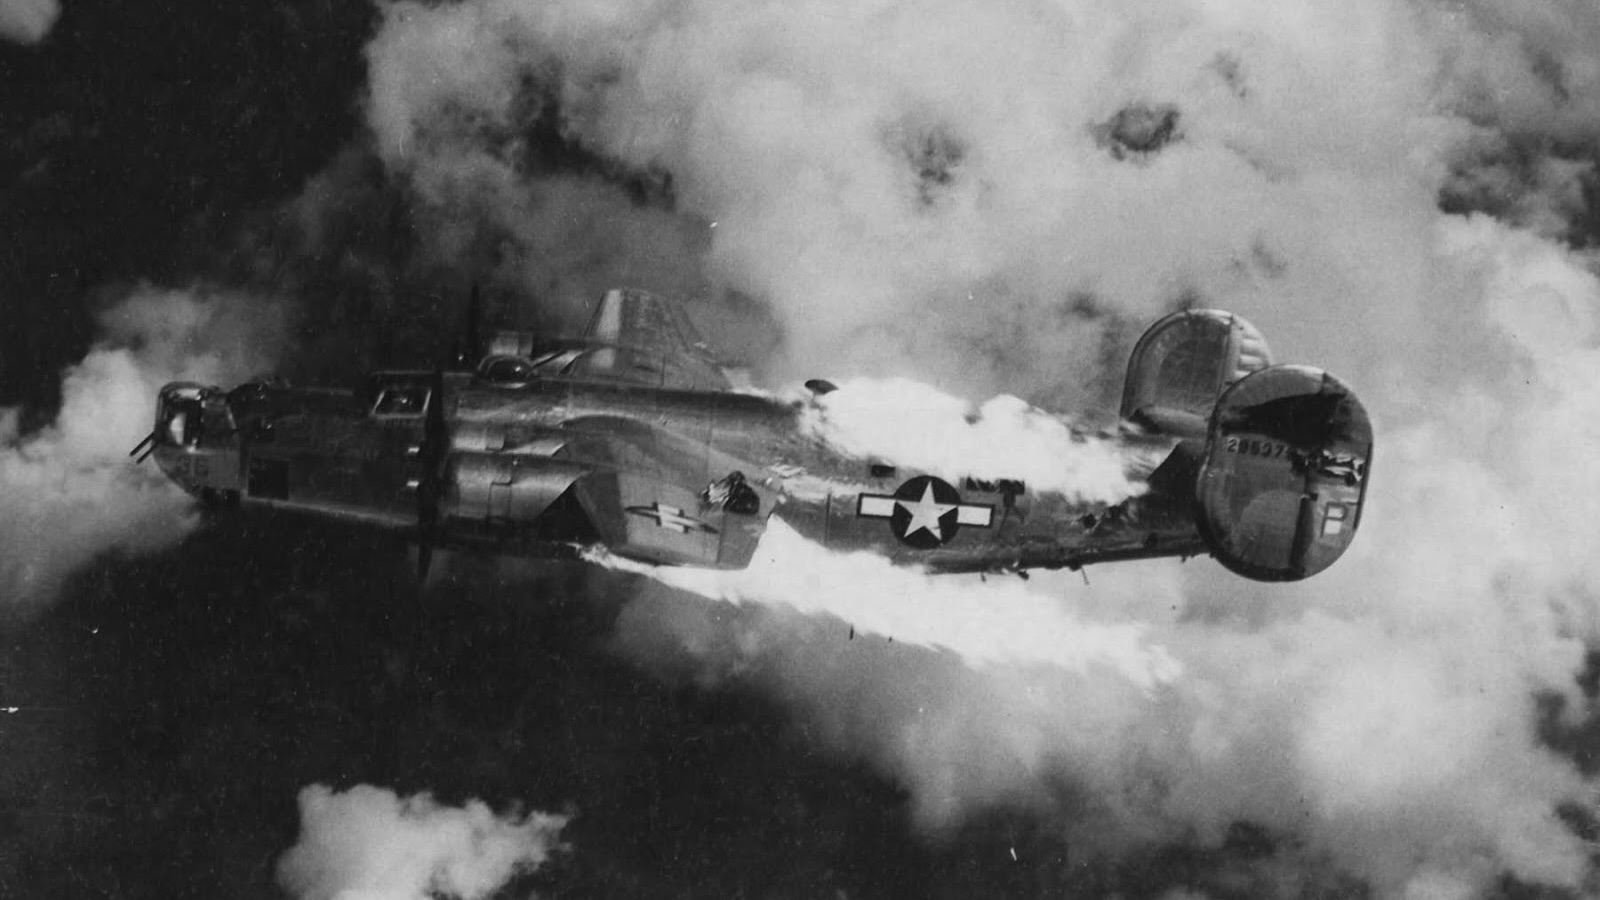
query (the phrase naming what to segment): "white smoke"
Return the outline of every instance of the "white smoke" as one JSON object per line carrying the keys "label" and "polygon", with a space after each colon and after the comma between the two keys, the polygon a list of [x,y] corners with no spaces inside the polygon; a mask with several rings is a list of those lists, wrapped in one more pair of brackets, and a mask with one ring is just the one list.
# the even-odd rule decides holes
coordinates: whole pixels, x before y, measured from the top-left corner
{"label": "white smoke", "polygon": [[[1162,710],[1174,709],[1167,692],[1186,677],[1172,650],[1151,639],[1147,623],[1100,623],[1063,603],[1058,579],[991,581],[986,589],[957,579],[934,583],[901,570],[873,572],[876,562],[857,557],[840,573],[818,571],[813,591],[792,591],[795,570],[787,566],[772,586],[735,575],[714,589],[742,606],[733,611],[651,584],[622,612],[617,641],[623,654],[666,675],[679,675],[708,687],[753,685],[791,709],[800,733],[847,758],[864,758],[906,787],[917,822],[932,830],[950,828],[974,812],[1008,804],[1053,815],[1069,797],[1084,799],[1073,849],[1128,842],[1119,822],[1132,826],[1123,799],[1159,790],[1138,780],[1158,775],[1141,744],[1163,740]],[[1149,598],[1147,575],[1131,581],[1114,569],[1093,579],[1103,598],[1137,602]],[[1168,569],[1166,601],[1180,601]],[[847,589],[842,580],[851,573],[866,579]],[[688,581],[685,586],[700,592],[707,586]]]}
{"label": "white smoke", "polygon": [[194,525],[191,501],[151,464],[135,467],[127,454],[152,428],[156,393],[167,380],[193,380],[211,384],[241,378],[268,365],[283,337],[278,309],[246,297],[200,290],[182,291],[140,288],[99,317],[103,336],[83,360],[63,373],[61,409],[52,424],[34,433],[17,434],[17,410],[0,410],[0,588],[0,614],[26,613],[52,598],[63,578],[100,554],[114,549],[136,552],[156,549],[176,541]]}
{"label": "white smoke", "polygon": [[[560,103],[562,134],[622,166],[671,173],[676,214],[609,207],[626,229],[707,230],[704,279],[762,300],[784,330],[787,358],[769,363],[768,378],[838,372],[914,376],[966,397],[1006,392],[1068,405],[1093,396],[1126,325],[1192,299],[1237,310],[1263,329],[1283,359],[1319,363],[1347,377],[1376,416],[1379,442],[1363,531],[1346,560],[1307,583],[1280,588],[1241,582],[1208,563],[1108,566],[1085,587],[1066,576],[945,588],[881,577],[852,559],[809,559],[807,577],[697,588],[759,606],[728,624],[672,597],[640,600],[622,637],[632,652],[762,684],[841,752],[863,755],[907,783],[926,822],[946,822],[995,802],[1068,810],[1078,845],[1121,847],[1174,839],[1218,843],[1230,822],[1249,820],[1284,838],[1281,854],[1358,876],[1382,896],[1476,896],[1502,876],[1577,889],[1592,877],[1586,844],[1555,815],[1561,805],[1592,811],[1593,783],[1541,742],[1539,696],[1564,696],[1569,718],[1593,708],[1573,680],[1599,640],[1600,359],[1595,259],[1557,243],[1588,226],[1600,123],[1600,9],[1589,3],[1399,2],[1046,2],[544,3],[486,0],[442,7],[393,3],[373,49],[373,128],[387,163],[438,194],[493,182],[472,196],[503,221],[546,212],[515,160],[522,85],[538,84]],[[1179,115],[1172,143],[1133,154],[1107,149],[1107,122],[1134,105],[1171,105]],[[839,641],[832,617],[957,651],[933,656],[884,641]],[[907,626],[913,600],[959,591],[921,611],[927,621]],[[1161,651],[1175,678],[1143,680]],[[1442,197],[1485,211],[1469,216],[1441,211]],[[835,573],[860,580],[855,595],[838,592]],[[1016,597],[1055,597],[1071,614]]]}
{"label": "white smoke", "polygon": [[1034,490],[1054,491],[1082,501],[1113,503],[1138,493],[1141,486],[1130,481],[1126,472],[1127,456],[1110,440],[1078,433],[1069,421],[1034,408],[1018,398],[1002,394],[977,407],[937,389],[905,379],[849,379],[814,400],[800,420],[802,430],[846,454],[921,470],[958,481],[963,475],[987,479],[1009,478],[1022,481]]}
{"label": "white smoke", "polygon": [[56,0],[0,0],[0,37],[23,44],[33,44],[43,40],[53,26],[60,14],[60,7]]}
{"label": "white smoke", "polygon": [[538,812],[497,814],[481,801],[470,801],[462,807],[444,806],[425,793],[403,799],[388,790],[362,784],[340,793],[315,784],[300,791],[301,834],[297,842],[278,862],[278,883],[298,900],[481,900],[494,894],[517,875],[535,871],[561,849],[557,839],[568,819]]}
{"label": "white smoke", "polygon": [[952,650],[971,666],[1047,664],[1081,673],[1100,666],[1146,691],[1177,678],[1179,668],[1163,647],[1145,645],[1142,627],[1134,623],[1100,624],[1085,621],[1055,597],[1028,590],[1026,582],[1013,578],[998,579],[994,588],[978,588],[978,577],[939,577],[913,568],[897,567],[873,553],[836,554],[808,541],[777,518],[772,520],[750,567],[732,572],[685,568],[652,567],[609,557],[597,559],[600,564],[649,576],[668,586],[737,603],[758,603],[839,618],[864,634],[888,637],[920,646]]}
{"label": "white smoke", "polygon": [[[707,225],[634,201],[594,179],[562,174],[529,182],[517,156],[528,148],[519,117],[537,113],[544,98],[527,90],[541,63],[530,55],[530,34],[501,20],[524,13],[514,3],[503,8],[473,4],[450,8],[403,4],[385,7],[385,26],[369,46],[369,121],[381,159],[417,191],[426,249],[444,265],[457,265],[482,229],[496,235],[496,255],[504,270],[497,274],[537,293],[546,313],[564,313],[569,322],[581,323],[580,315],[604,290],[620,283],[648,282],[652,291],[699,294],[707,287],[697,263],[707,243]],[[520,246],[522,253],[506,253],[502,243]]]}

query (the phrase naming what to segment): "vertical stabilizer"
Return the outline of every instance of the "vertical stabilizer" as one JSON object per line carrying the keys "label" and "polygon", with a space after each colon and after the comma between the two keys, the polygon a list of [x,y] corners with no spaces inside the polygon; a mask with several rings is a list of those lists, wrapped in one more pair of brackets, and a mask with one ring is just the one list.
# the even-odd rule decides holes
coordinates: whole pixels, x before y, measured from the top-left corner
{"label": "vertical stabilizer", "polygon": [[1149,328],[1136,344],[1129,361],[1121,409],[1122,419],[1151,431],[1185,437],[1204,437],[1213,407],[1224,390],[1247,375],[1273,364],[1269,347],[1260,332],[1242,317],[1218,309],[1185,310],[1165,317]]}

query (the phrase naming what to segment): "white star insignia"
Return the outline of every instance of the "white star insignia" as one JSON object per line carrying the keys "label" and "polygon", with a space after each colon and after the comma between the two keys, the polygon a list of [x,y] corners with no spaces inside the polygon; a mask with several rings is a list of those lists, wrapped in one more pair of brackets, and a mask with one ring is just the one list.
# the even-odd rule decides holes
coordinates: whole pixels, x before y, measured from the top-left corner
{"label": "white star insignia", "polygon": [[896,501],[900,507],[906,510],[912,516],[905,529],[905,535],[909,536],[921,530],[927,531],[942,543],[944,539],[943,529],[940,519],[957,505],[939,503],[935,500],[932,482],[928,482],[920,499],[914,502],[901,499]]}

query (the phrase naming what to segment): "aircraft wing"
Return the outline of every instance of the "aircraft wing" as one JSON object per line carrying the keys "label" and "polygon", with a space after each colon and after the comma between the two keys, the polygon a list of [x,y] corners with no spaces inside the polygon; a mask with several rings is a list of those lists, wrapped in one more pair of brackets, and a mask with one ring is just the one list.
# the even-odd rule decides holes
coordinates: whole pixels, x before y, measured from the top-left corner
{"label": "aircraft wing", "polygon": [[778,494],[744,476],[760,468],[667,432],[634,421],[596,417],[566,423],[573,436],[553,457],[583,464],[590,472],[574,480],[570,490],[603,544],[619,556],[660,564],[736,568],[748,566]]}
{"label": "aircraft wing", "polygon": [[694,327],[680,303],[636,289],[613,289],[605,293],[582,336],[586,342],[598,348],[586,353],[566,371],[571,376],[618,380],[658,388],[711,391],[730,389],[730,383]]}

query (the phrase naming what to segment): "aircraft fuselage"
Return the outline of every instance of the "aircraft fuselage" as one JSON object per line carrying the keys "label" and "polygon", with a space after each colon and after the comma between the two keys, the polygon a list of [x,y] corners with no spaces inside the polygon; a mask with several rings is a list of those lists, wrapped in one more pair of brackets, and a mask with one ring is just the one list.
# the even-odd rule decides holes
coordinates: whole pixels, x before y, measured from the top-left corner
{"label": "aircraft fuselage", "polygon": [[[805,401],[786,402],[754,393],[663,390],[629,384],[550,379],[512,387],[482,385],[460,374],[391,373],[375,378],[423,392],[435,381],[442,394],[401,409],[389,409],[382,395],[258,385],[208,397],[209,420],[189,441],[162,440],[154,451],[160,466],[180,485],[211,502],[294,509],[402,530],[419,528],[419,493],[426,491],[429,466],[442,466],[448,480],[474,477],[447,463],[451,456],[492,459],[568,474],[585,469],[621,469],[680,484],[701,502],[622,507],[624,513],[666,530],[687,529],[705,520],[706,491],[737,471],[765,496],[757,515],[774,514],[811,540],[838,550],[865,550],[943,571],[995,571],[1082,565],[1086,561],[1204,552],[1185,498],[1156,491],[1112,505],[1080,503],[1059,493],[1036,491],[1018,479],[977,479],[913,471],[839,452],[801,426]],[[535,556],[568,556],[594,535],[517,520],[515,509],[475,511],[457,504],[438,518],[430,538],[439,545]],[[1174,447],[1171,439],[1145,438],[1127,442],[1132,476],[1142,479]],[[429,459],[428,409],[437,403],[442,458]],[[471,493],[460,484],[443,486],[446,495]]]}
{"label": "aircraft fuselage", "polygon": [[[678,308],[641,292],[611,291],[603,299],[584,340],[536,353],[518,335],[483,359],[476,373],[376,372],[363,391],[299,389],[257,382],[228,391],[180,382],[163,387],[147,446],[173,481],[216,504],[293,510],[402,532],[418,541],[423,570],[435,545],[539,557],[572,557],[594,547],[643,563],[729,568],[749,566],[771,515],[828,549],[865,550],[939,571],[1000,571],[1079,566],[1099,561],[1208,553],[1237,574],[1260,580],[1298,580],[1324,570],[1348,548],[1361,517],[1373,443],[1370,419],[1350,388],[1321,368],[1273,364],[1262,336],[1243,319],[1219,310],[1181,310],[1151,325],[1130,356],[1119,429],[1101,438],[1114,443],[1129,493],[1098,504],[1002,471],[913,471],[891,459],[864,458],[818,417],[826,396],[792,400],[734,390],[677,318]],[[824,396],[833,386],[814,381],[812,390]]]}
{"label": "aircraft fuselage", "polygon": [[[521,422],[547,429],[608,427],[607,420],[626,419],[708,447],[711,453],[764,462],[763,470],[744,474],[782,492],[774,513],[805,536],[832,549],[872,550],[902,562],[919,562],[943,571],[985,571],[1074,566],[1092,546],[1096,560],[1204,552],[1186,498],[1163,495],[1142,496],[1114,504],[1082,503],[1057,492],[1032,490],[1023,480],[930,474],[842,453],[807,432],[800,423],[805,401],[782,402],[764,395],[641,389],[630,385],[547,382],[512,391],[465,389],[458,398],[454,420],[460,424]],[[1160,437],[1122,438],[1133,480],[1143,480],[1178,442]],[[728,474],[707,465],[707,482]]]}

